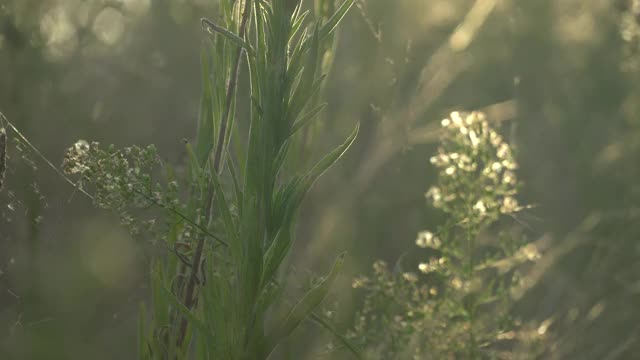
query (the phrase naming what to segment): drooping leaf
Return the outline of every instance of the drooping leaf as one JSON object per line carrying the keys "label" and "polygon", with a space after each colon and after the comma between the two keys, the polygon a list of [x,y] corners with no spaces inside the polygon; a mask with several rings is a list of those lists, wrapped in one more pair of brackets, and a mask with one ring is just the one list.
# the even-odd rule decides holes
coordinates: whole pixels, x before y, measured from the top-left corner
{"label": "drooping leaf", "polygon": [[233,42],[237,45],[243,48],[248,52],[250,56],[255,56],[255,51],[249,43],[237,35],[225,28],[216,24],[210,20],[202,17],[201,22],[203,27],[210,33],[214,31],[222,35]]}
{"label": "drooping leaf", "polygon": [[296,185],[295,192],[291,195],[291,199],[286,204],[286,208],[283,213],[283,223],[289,223],[298,208],[306,194],[318,178],[342,157],[356,139],[359,129],[359,123],[343,144],[339,146],[327,155],[321,160],[303,177],[299,181]]}
{"label": "drooping leaf", "polygon": [[306,318],[310,316],[314,309],[324,300],[337,276],[340,271],[347,253],[342,253],[336,260],[330,273],[320,282],[306,293],[300,301],[296,303],[280,324],[276,328],[269,344],[271,351],[284,338],[290,335]]}
{"label": "drooping leaf", "polygon": [[320,316],[312,312],[310,316],[312,320],[326,329],[334,335],[357,359],[363,359],[360,349],[348,339],[334,328],[332,325]]}

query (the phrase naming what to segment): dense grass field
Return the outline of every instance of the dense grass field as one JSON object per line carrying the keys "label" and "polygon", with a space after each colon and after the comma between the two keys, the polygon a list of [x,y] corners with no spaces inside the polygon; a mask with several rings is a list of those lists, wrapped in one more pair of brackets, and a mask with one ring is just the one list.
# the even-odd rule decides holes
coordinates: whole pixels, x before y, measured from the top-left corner
{"label": "dense grass field", "polygon": [[637,357],[640,290],[639,204],[640,112],[640,1],[514,0],[4,0],[0,5],[0,359],[625,359]]}

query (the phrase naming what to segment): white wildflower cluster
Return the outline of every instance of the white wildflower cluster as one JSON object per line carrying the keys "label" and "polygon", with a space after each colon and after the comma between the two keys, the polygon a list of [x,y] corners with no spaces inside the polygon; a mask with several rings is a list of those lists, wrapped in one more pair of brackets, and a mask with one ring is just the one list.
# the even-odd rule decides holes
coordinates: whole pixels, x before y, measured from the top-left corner
{"label": "white wildflower cluster", "polygon": [[439,249],[442,244],[442,242],[439,237],[435,235],[429,231],[424,231],[419,233],[416,242],[416,246],[423,248],[428,248]]}
{"label": "white wildflower cluster", "polygon": [[167,207],[174,206],[177,199],[177,190],[170,181],[164,189],[152,179],[152,173],[160,164],[156,149],[153,145],[143,148],[135,146],[125,148],[117,151],[113,146],[103,149],[98,142],[89,143],[84,140],[79,140],[66,151],[63,163],[63,169],[66,174],[73,176],[81,187],[87,191],[93,190],[93,199],[96,205],[102,208],[113,210],[119,214],[123,223],[134,235],[140,231],[136,223],[143,223],[145,229],[151,228],[154,222],[146,221],[139,221],[130,214],[132,210],[147,208],[155,205]]}
{"label": "white wildflower cluster", "polygon": [[517,166],[511,146],[490,126],[484,114],[479,112],[462,113],[453,111],[450,117],[442,120],[441,124],[444,131],[443,140],[437,155],[432,156],[430,161],[439,171],[438,185],[430,188],[426,196],[435,207],[453,215],[462,214],[468,219],[468,210],[472,210],[477,216],[477,222],[490,221],[500,214],[508,214],[518,211],[522,208],[514,197],[517,191],[518,183],[516,172]]}
{"label": "white wildflower cluster", "polygon": [[[498,351],[490,350],[500,335],[520,332],[520,325],[512,320],[510,312],[510,295],[519,280],[518,272],[496,273],[481,271],[517,258],[520,262],[534,261],[541,256],[535,245],[530,244],[520,248],[518,237],[503,238],[499,236],[485,242],[476,241],[481,233],[502,214],[509,214],[522,209],[515,197],[520,183],[516,174],[517,167],[512,148],[489,124],[484,114],[476,112],[466,113],[453,112],[450,117],[442,121],[443,135],[437,154],[429,159],[438,171],[437,182],[425,193],[431,203],[446,214],[446,221],[432,231],[425,230],[417,234],[414,245],[427,251],[413,272],[406,272],[397,264],[393,271],[383,262],[378,261],[373,264],[374,275],[370,277],[359,277],[354,280],[353,287],[365,290],[365,299],[356,319],[356,325],[347,337],[366,343],[368,358],[377,359],[402,358],[478,358],[481,353],[487,358],[502,358]],[[490,303],[501,304],[490,308],[482,306]]]}
{"label": "white wildflower cluster", "polygon": [[445,267],[447,263],[447,258],[443,257],[439,257],[441,258],[431,258],[428,262],[419,264],[418,268],[421,272],[426,274],[439,271]]}
{"label": "white wildflower cluster", "polygon": [[63,167],[64,167],[66,173],[71,174],[76,174],[81,175],[90,169],[87,163],[89,159],[89,153],[90,147],[89,143],[85,140],[78,140],[73,146],[68,149],[65,155]]}

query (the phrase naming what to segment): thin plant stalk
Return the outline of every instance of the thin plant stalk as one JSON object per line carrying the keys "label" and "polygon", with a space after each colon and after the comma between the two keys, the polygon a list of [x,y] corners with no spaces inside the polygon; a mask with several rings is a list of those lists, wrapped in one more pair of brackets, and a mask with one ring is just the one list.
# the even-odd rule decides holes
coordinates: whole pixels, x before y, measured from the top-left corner
{"label": "thin plant stalk", "polygon": [[[244,47],[239,47],[237,51],[229,84],[227,90],[224,114],[222,118],[214,155],[214,171],[219,175],[222,167],[221,164],[222,154],[227,136],[227,127],[236,92],[241,63],[244,51]],[[194,255],[191,264],[191,269],[187,285],[184,301],[185,306],[190,309],[194,306],[195,300],[194,293],[197,281],[197,274],[201,264],[206,236],[201,236],[198,241]],[[251,11],[251,7],[250,0],[245,1],[238,37],[244,38]],[[213,194],[213,187],[210,187],[206,199],[206,208],[205,215],[209,215],[213,206],[214,197]],[[179,347],[183,343],[188,323],[187,319],[183,318],[181,325],[178,341]]]}

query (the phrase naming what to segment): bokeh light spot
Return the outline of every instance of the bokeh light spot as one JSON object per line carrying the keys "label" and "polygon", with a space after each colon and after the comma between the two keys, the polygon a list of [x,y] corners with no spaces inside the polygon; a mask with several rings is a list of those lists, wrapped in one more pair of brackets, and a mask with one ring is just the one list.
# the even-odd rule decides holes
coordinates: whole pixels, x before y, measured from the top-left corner
{"label": "bokeh light spot", "polygon": [[77,31],[64,7],[54,7],[47,12],[42,18],[40,22],[40,32],[46,43],[48,56],[53,60],[63,60],[70,56],[76,48],[78,43]]}
{"label": "bokeh light spot", "polygon": [[97,38],[108,45],[113,45],[119,41],[124,33],[125,28],[124,17],[120,12],[112,8],[106,8],[99,13],[93,24],[93,31]]}

